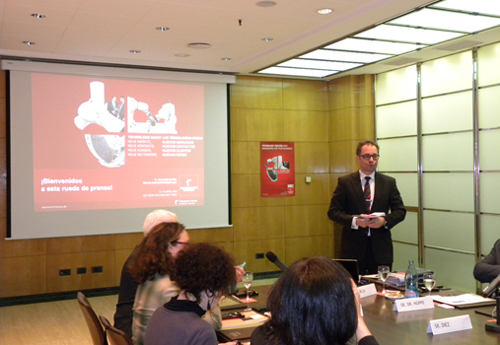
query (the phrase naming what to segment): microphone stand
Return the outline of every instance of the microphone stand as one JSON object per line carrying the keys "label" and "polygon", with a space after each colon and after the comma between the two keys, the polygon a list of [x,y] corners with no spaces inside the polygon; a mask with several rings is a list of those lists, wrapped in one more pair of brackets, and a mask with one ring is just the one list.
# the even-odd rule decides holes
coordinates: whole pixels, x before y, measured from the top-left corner
{"label": "microphone stand", "polygon": [[485,330],[493,332],[500,333],[500,320],[499,316],[500,310],[500,288],[498,287],[497,286],[495,294],[496,304],[496,315],[497,313],[496,321],[487,321],[485,324]]}

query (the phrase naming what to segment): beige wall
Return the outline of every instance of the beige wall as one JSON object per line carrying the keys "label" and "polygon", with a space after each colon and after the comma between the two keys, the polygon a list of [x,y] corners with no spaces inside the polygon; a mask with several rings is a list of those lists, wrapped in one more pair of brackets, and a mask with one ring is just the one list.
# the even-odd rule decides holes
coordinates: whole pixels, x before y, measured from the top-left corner
{"label": "beige wall", "polygon": [[[374,139],[373,76],[352,76],[330,82],[251,77],[239,77],[231,89],[231,163],[233,228],[191,230],[190,234],[193,242],[207,241],[218,243],[234,254],[238,262],[248,262],[247,269],[256,272],[275,271],[276,267],[265,259],[256,259],[255,254],[273,250],[286,265],[304,256],[315,255],[334,256],[333,225],[326,216],[330,196],[338,176],[355,169],[354,148],[359,140]],[[142,239],[142,233],[11,241],[0,239],[0,298],[18,296],[111,287],[118,285],[121,266],[133,247]],[[260,198],[259,145],[260,141],[291,141],[295,143],[296,177],[296,197]],[[0,71],[0,171],[6,174],[6,88],[5,71]],[[3,239],[6,234],[6,185],[3,177],[0,187],[0,234]],[[72,268],[72,275],[59,278],[58,273],[60,268]],[[90,273],[90,266],[104,266],[104,273]],[[87,274],[76,275],[76,267],[87,267]],[[305,184],[305,176],[312,176],[312,183]]]}

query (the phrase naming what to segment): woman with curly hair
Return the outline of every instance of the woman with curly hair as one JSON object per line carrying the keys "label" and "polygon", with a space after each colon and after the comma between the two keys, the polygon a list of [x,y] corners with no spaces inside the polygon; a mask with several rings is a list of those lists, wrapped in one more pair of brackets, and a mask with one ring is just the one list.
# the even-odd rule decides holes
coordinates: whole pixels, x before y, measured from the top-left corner
{"label": "woman with curly hair", "polygon": [[273,287],[269,295],[267,304],[272,316],[267,323],[257,328],[252,334],[251,345],[346,345],[355,335],[360,345],[377,345],[378,343],[367,328],[360,311],[360,297],[356,286],[345,269],[341,265],[326,257],[313,257],[300,260],[285,270]]}
{"label": "woman with curly hair", "polygon": [[174,260],[180,251],[189,245],[189,236],[183,225],[178,223],[160,223],[152,228],[148,235],[142,241],[137,252],[131,260],[128,270],[130,275],[138,285],[133,308],[132,332],[134,344],[139,345],[143,344],[145,330],[151,316],[156,309],[168,301],[179,293],[178,287],[171,281],[170,276]]}
{"label": "woman with curly hair", "polygon": [[145,340],[145,345],[218,345],[215,330],[200,318],[205,314],[210,311],[216,306],[223,295],[228,293],[229,288],[236,282],[236,273],[234,267],[234,260],[232,256],[219,247],[206,243],[198,243],[187,248],[178,255],[171,275],[181,290],[177,298],[173,298],[162,307],[157,309],[151,318],[146,331]]}

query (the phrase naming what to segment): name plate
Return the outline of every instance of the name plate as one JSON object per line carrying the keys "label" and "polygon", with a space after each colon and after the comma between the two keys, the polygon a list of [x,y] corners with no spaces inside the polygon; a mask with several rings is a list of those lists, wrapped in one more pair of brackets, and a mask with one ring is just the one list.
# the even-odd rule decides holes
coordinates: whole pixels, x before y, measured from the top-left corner
{"label": "name plate", "polygon": [[427,333],[431,333],[435,335],[464,330],[472,329],[471,319],[469,315],[463,315],[459,316],[434,320],[430,320],[428,328]]}
{"label": "name plate", "polygon": [[374,283],[371,284],[365,285],[357,287],[358,290],[360,294],[361,299],[362,298],[370,296],[375,295],[377,294],[377,290]]}
{"label": "name plate", "polygon": [[395,300],[394,305],[394,310],[398,312],[404,312],[420,310],[429,309],[433,309],[434,307],[433,298],[428,296],[427,297],[415,298]]}

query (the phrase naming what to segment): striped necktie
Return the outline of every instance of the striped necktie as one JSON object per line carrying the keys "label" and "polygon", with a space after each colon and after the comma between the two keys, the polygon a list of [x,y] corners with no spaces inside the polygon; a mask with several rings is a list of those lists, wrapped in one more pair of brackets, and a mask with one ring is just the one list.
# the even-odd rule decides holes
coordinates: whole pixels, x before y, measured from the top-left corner
{"label": "striped necktie", "polygon": [[363,191],[365,199],[366,207],[368,211],[369,212],[370,212],[371,200],[371,196],[370,181],[371,177],[370,176],[366,176],[365,179],[366,180]]}

